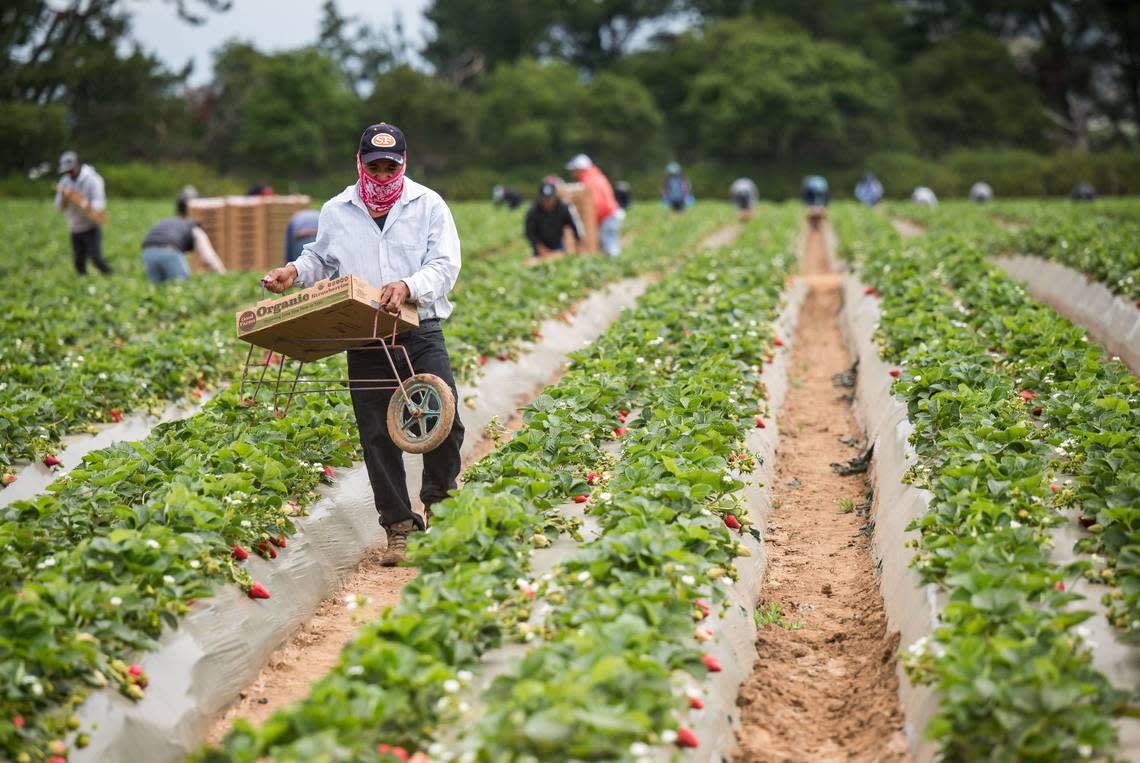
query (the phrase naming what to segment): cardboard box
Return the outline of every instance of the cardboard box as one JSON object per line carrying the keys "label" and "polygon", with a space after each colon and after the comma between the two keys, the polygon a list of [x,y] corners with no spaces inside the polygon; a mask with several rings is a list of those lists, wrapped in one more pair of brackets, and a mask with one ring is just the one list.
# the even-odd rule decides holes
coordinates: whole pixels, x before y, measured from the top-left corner
{"label": "cardboard box", "polygon": [[[582,183],[566,183],[558,188],[558,193],[561,200],[575,207],[583,227],[580,249],[585,252],[599,252],[598,226],[592,193]],[[574,241],[573,233],[566,231],[564,244],[568,252]]]}
{"label": "cardboard box", "polygon": [[284,250],[286,230],[290,219],[295,213],[311,206],[311,198],[306,195],[284,195],[266,197],[265,209],[267,221],[267,246],[262,266],[266,270],[282,266],[284,262]]}
{"label": "cardboard box", "polygon": [[[197,198],[189,201],[188,206],[189,216],[198,222],[209,238],[217,254],[225,262],[224,254],[228,249],[225,220],[226,206],[225,199],[219,198]],[[193,253],[189,256],[192,272],[206,272],[208,269],[197,255]]]}
{"label": "cardboard box", "polygon": [[224,252],[219,254],[228,270],[249,271],[258,271],[267,270],[263,266],[266,259],[266,250],[268,241],[265,208],[265,197],[230,196],[225,198],[225,221],[227,246]]}
{"label": "cardboard box", "polygon": [[[416,305],[407,303],[402,306],[398,319],[378,309],[380,289],[358,276],[348,275],[331,280],[323,280],[308,288],[288,295],[260,301],[255,305],[238,311],[236,315],[237,335],[239,339],[297,360],[311,361],[372,342],[374,336],[390,336],[394,320],[398,321],[398,332],[417,327],[419,323]],[[330,339],[358,341],[304,341]]]}

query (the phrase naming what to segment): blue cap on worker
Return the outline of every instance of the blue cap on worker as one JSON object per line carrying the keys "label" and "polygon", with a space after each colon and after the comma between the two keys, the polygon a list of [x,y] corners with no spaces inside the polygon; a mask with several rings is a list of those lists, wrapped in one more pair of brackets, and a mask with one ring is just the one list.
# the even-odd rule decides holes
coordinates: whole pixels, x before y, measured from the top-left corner
{"label": "blue cap on worker", "polygon": [[365,164],[382,159],[387,159],[402,165],[405,161],[406,147],[404,135],[398,127],[387,123],[380,123],[369,126],[364,132],[360,140],[359,151],[361,162]]}

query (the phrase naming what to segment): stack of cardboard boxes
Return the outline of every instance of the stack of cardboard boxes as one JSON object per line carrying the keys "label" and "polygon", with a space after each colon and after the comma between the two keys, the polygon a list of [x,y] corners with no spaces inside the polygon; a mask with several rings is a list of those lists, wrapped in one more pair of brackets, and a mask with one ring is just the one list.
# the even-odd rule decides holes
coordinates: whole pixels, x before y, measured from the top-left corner
{"label": "stack of cardboard boxes", "polygon": [[[189,203],[189,215],[201,224],[227,270],[264,271],[284,264],[284,239],[289,218],[296,212],[310,206],[310,197],[302,195],[283,196],[234,196],[192,199]],[[204,269],[198,257],[191,257],[192,268],[197,272]]]}

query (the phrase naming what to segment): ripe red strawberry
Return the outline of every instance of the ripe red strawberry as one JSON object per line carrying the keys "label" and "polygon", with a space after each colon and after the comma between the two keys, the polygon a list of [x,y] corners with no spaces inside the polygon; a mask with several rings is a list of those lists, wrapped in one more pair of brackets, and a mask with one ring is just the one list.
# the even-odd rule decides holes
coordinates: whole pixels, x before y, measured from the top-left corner
{"label": "ripe red strawberry", "polygon": [[1056,483],[1051,483],[1050,486],[1051,491],[1055,494],[1059,492],[1060,490],[1060,486]]}
{"label": "ripe red strawberry", "polygon": [[691,709],[703,709],[704,705],[703,701],[699,697],[693,696],[689,696],[689,705]]}
{"label": "ripe red strawberry", "polygon": [[630,412],[630,410],[625,408],[623,408],[619,410],[619,412],[622,416],[628,416]]}
{"label": "ripe red strawberry", "polygon": [[758,415],[754,417],[755,426],[758,428],[766,428],[766,424],[761,416]]}
{"label": "ripe red strawberry", "polygon": [[1041,406],[1037,406],[1032,410],[1032,414],[1035,416],[1040,416],[1042,413],[1042,408]]}
{"label": "ripe red strawberry", "polygon": [[128,674],[136,678],[142,675],[143,671],[141,667],[142,666],[137,663],[131,664],[128,668]]}
{"label": "ripe red strawberry", "polygon": [[902,375],[900,369],[896,368],[893,368],[889,371],[889,375],[894,378],[898,378]]}
{"label": "ripe red strawberry", "polygon": [[475,359],[479,366],[485,366],[487,359],[485,355],[480,355]]}
{"label": "ripe red strawberry", "polygon": [[869,287],[865,287],[864,294],[866,295],[870,295],[874,294],[875,290],[874,287],[868,286]]}
{"label": "ripe red strawberry", "polygon": [[1137,300],[1136,303],[1136,307],[1139,308],[1140,308],[1140,300]]}
{"label": "ripe red strawberry", "polygon": [[694,732],[688,728],[683,726],[677,729],[676,746],[684,748],[694,748],[698,747],[698,740]]}
{"label": "ripe red strawberry", "polygon": [[773,356],[771,354],[767,354],[764,358],[765,362],[770,364],[773,360]]}
{"label": "ripe red strawberry", "polygon": [[1019,392],[1020,399],[1026,402],[1031,402],[1038,395],[1033,391],[1028,389],[1024,389]]}
{"label": "ripe red strawberry", "polygon": [[110,417],[115,423],[121,422],[122,418],[122,414],[120,410],[116,409],[111,409],[109,412]]}
{"label": "ripe red strawberry", "polygon": [[202,390],[197,388],[191,390],[191,396],[196,399],[200,399],[202,394]]}
{"label": "ripe red strawberry", "polygon": [[628,418],[624,415],[620,415],[620,413],[617,417],[618,422],[624,424]]}
{"label": "ripe red strawberry", "polygon": [[773,339],[773,342],[776,347],[783,347],[784,343],[782,339],[778,337],[777,337]]}
{"label": "ripe red strawberry", "polygon": [[543,339],[543,334],[536,329],[531,332],[531,335],[534,340],[539,341]]}
{"label": "ripe red strawberry", "polygon": [[62,463],[55,455],[51,454],[46,454],[43,459],[43,463],[50,468],[51,467],[60,466]]}
{"label": "ripe red strawberry", "polygon": [[580,504],[587,502],[589,496],[585,495],[577,495],[573,497],[573,501]]}
{"label": "ripe red strawberry", "polygon": [[324,466],[323,471],[324,476],[331,479],[335,476],[335,474],[331,466]]}
{"label": "ripe red strawberry", "polygon": [[9,485],[15,482],[17,478],[15,474],[11,473],[6,473],[0,478],[0,482],[4,485]]}
{"label": "ripe red strawberry", "polygon": [[737,518],[732,514],[727,514],[724,518],[724,523],[731,529],[740,529],[741,524]]}
{"label": "ripe red strawberry", "polygon": [[711,609],[708,603],[701,599],[697,599],[693,602],[697,608],[700,609],[704,616],[707,617],[710,613]]}
{"label": "ripe red strawberry", "polygon": [[249,553],[245,548],[235,543],[232,547],[232,551],[233,555],[236,559],[244,561],[244,560],[248,559]]}
{"label": "ripe red strawberry", "polygon": [[504,362],[509,360],[510,358],[509,354],[507,353],[501,353],[497,356],[499,360]]}
{"label": "ripe red strawberry", "polygon": [[720,672],[722,669],[720,664],[716,657],[710,654],[705,654],[702,658],[703,663],[709,672]]}
{"label": "ripe red strawberry", "polygon": [[596,471],[592,470],[588,472],[587,479],[587,483],[590,485],[594,485],[598,480],[598,476]]}
{"label": "ripe red strawberry", "polygon": [[25,720],[23,716],[18,714],[13,717],[13,724],[18,728],[25,728]]}
{"label": "ripe red strawberry", "polygon": [[270,594],[259,582],[252,582],[247,592],[248,596],[253,599],[270,599]]}
{"label": "ripe red strawberry", "polygon": [[66,759],[62,757],[58,756],[53,756],[47,759],[46,763],[67,763]]}
{"label": "ripe red strawberry", "polygon": [[1058,580],[1055,585],[1055,590],[1062,592],[1066,590],[1065,584],[1063,580]]}
{"label": "ripe red strawberry", "polygon": [[613,429],[613,432],[616,436],[621,437],[629,431],[624,427],[618,427]]}

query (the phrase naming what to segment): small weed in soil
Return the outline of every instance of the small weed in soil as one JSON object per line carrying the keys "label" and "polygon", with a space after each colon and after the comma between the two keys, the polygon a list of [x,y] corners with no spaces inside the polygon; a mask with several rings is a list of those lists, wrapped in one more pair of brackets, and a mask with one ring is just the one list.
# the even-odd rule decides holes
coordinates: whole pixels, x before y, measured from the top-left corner
{"label": "small weed in soil", "polygon": [[841,513],[852,513],[855,509],[856,505],[853,498],[845,496],[837,500],[837,502]]}
{"label": "small weed in soil", "polygon": [[804,627],[802,623],[798,622],[787,622],[783,619],[779,603],[774,601],[770,601],[754,612],[754,618],[757,628],[762,628],[769,625],[774,625],[789,630],[799,630]]}

